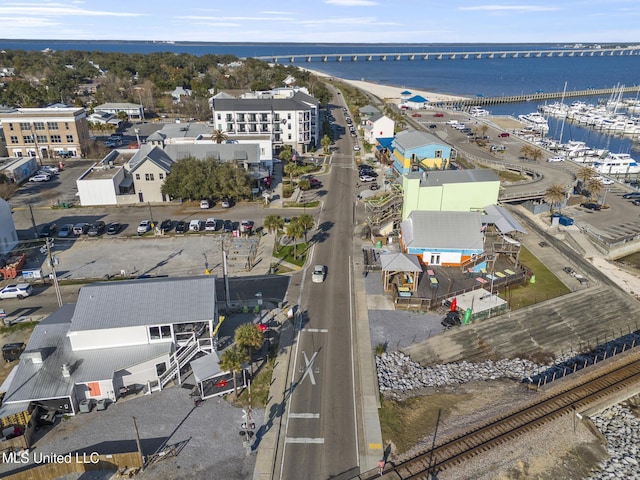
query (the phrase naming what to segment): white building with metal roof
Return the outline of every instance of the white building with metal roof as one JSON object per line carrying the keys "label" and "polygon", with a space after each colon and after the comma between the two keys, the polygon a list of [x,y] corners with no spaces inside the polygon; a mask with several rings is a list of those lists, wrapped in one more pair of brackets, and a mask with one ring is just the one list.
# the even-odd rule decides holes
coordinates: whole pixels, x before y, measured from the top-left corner
{"label": "white building with metal roof", "polygon": [[77,413],[81,402],[87,399],[116,401],[122,388],[134,385],[149,392],[161,389],[173,379],[180,381],[180,369],[200,352],[213,352],[213,338],[206,332],[213,332],[218,318],[214,276],[178,278],[142,279],[117,282],[103,282],[82,287],[76,304],[66,304],[36,326],[19,361],[14,379],[8,389],[0,413],[2,417],[6,405],[13,411],[17,405],[27,406],[31,401],[60,413]]}

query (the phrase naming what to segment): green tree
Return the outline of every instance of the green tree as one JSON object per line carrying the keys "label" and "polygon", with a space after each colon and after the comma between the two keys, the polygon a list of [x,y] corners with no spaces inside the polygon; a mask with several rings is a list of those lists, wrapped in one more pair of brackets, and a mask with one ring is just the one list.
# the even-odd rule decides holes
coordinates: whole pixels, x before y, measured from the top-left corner
{"label": "green tree", "polygon": [[599,198],[600,193],[603,191],[604,187],[600,179],[594,176],[588,179],[585,183],[585,187],[590,193],[592,195]]}
{"label": "green tree", "polygon": [[224,131],[219,129],[214,129],[211,135],[211,140],[218,144],[221,144],[228,140],[228,136]]}
{"label": "green tree", "polygon": [[289,178],[292,189],[293,187],[293,176],[294,174],[297,170],[297,166],[294,162],[290,161],[283,166],[283,170],[285,174],[289,175]]}
{"label": "green tree", "polygon": [[234,344],[222,352],[219,364],[222,371],[231,371],[233,376],[234,390],[234,394],[236,398],[238,397],[237,384],[237,373],[241,371],[243,364],[248,361],[247,351],[235,344]]}
{"label": "green tree", "polygon": [[581,181],[583,185],[587,183],[589,179],[594,178],[592,177],[596,176],[596,172],[592,167],[588,166],[581,166],[576,174],[576,177]]}
{"label": "green tree", "polygon": [[531,145],[527,144],[525,144],[521,147],[519,152],[522,158],[527,159],[531,158],[532,152],[533,149]]}
{"label": "green tree", "polygon": [[321,145],[323,148],[324,153],[327,154],[329,153],[329,149],[332,142],[331,143],[331,139],[328,134],[327,136],[326,134],[322,137],[321,141]]}
{"label": "green tree", "polygon": [[276,232],[284,227],[284,220],[278,215],[269,215],[264,219],[263,224],[264,228],[271,233]]}
{"label": "green tree", "polygon": [[252,323],[246,323],[237,327],[235,331],[234,338],[235,341],[238,346],[247,350],[248,355],[251,366],[251,372],[253,375],[252,358],[253,351],[260,348],[263,343],[263,333]]}
{"label": "green tree", "polygon": [[297,258],[297,240],[302,237],[304,233],[304,229],[300,223],[297,218],[293,218],[290,223],[286,228],[286,235],[293,241],[294,245],[294,258],[298,259]]}
{"label": "green tree", "polygon": [[302,191],[306,191],[311,189],[311,183],[309,179],[305,178],[304,178],[300,180],[299,179],[298,186]]}
{"label": "green tree", "polygon": [[315,223],[314,219],[311,215],[307,214],[303,214],[296,218],[296,222],[302,227],[305,243],[307,242],[307,234],[310,229],[314,227]]}
{"label": "green tree", "polygon": [[284,145],[282,149],[280,151],[278,155],[278,157],[281,161],[286,162],[290,162],[293,156],[292,148],[291,145]]}
{"label": "green tree", "polygon": [[560,206],[564,201],[566,197],[566,191],[565,187],[559,184],[552,184],[545,192],[544,198],[545,202],[549,203],[551,207],[552,214],[555,206],[557,206],[560,212]]}

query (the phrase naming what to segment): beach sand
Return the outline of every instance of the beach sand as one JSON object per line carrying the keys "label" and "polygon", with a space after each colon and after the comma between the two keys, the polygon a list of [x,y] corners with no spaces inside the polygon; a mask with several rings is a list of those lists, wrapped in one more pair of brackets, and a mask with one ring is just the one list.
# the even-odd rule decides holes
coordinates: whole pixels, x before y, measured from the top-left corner
{"label": "beach sand", "polygon": [[362,90],[366,91],[382,100],[395,101],[399,102],[401,98],[401,92],[408,91],[413,95],[420,95],[433,103],[444,101],[462,100],[467,97],[442,94],[410,88],[398,87],[383,85],[365,81],[351,80],[333,76],[322,72],[302,67],[297,67],[303,70],[312,73],[320,77],[329,78],[333,78],[337,80],[351,85]]}

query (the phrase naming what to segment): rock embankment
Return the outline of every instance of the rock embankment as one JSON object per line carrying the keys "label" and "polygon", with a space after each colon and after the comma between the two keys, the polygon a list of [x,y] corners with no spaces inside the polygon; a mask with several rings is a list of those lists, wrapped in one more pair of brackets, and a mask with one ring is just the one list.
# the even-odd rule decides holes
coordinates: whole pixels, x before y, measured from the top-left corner
{"label": "rock embankment", "polygon": [[600,470],[592,474],[588,480],[614,479],[640,480],[640,466],[638,461],[640,450],[638,443],[638,431],[640,431],[640,420],[625,404],[618,404],[590,418],[607,440],[607,448],[610,458],[599,464]]}
{"label": "rock embankment", "polygon": [[449,385],[461,384],[476,380],[492,380],[505,378],[528,381],[542,369],[546,367],[524,359],[504,359],[497,361],[488,360],[483,362],[473,363],[464,361],[456,363],[440,364],[424,367],[418,363],[411,360],[410,356],[398,351],[386,353],[376,357],[376,365],[380,392],[386,394],[405,393],[427,387],[438,387]]}

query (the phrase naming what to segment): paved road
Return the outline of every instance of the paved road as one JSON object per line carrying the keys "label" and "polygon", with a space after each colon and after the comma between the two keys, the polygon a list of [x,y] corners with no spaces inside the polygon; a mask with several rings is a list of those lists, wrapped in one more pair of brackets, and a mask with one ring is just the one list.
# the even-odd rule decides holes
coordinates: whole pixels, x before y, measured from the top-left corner
{"label": "paved road", "polygon": [[[293,356],[291,377],[293,382],[286,423],[280,442],[284,442],[281,465],[278,477],[284,479],[294,478],[303,479],[333,478],[341,473],[358,471],[358,453],[353,371],[351,297],[351,271],[349,257],[351,251],[354,171],[334,167],[326,183],[329,191],[320,215],[313,260],[309,264],[327,264],[328,272],[325,282],[321,284],[311,283],[310,270],[294,279],[301,282],[301,305],[304,312]],[[353,140],[345,135],[337,141],[339,152],[352,151]],[[331,159],[336,166],[353,164],[353,158],[345,155]],[[334,116],[340,120],[343,114],[335,109]]]}

